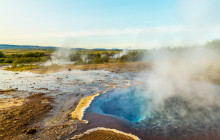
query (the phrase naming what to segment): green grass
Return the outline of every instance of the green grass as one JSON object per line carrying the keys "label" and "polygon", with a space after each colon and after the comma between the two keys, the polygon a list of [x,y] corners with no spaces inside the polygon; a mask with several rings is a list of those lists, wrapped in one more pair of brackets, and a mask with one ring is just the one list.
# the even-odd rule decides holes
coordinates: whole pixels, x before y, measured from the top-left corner
{"label": "green grass", "polygon": [[27,71],[38,68],[38,67],[39,66],[30,64],[28,65],[24,65],[13,67],[5,67],[4,70],[15,71]]}
{"label": "green grass", "polygon": [[36,50],[32,49],[34,50],[30,49],[0,49],[0,51],[1,51],[6,55],[17,54],[21,54],[33,52],[41,52],[49,55],[50,54],[51,54],[56,50],[52,49],[47,49],[49,50],[40,49]]}

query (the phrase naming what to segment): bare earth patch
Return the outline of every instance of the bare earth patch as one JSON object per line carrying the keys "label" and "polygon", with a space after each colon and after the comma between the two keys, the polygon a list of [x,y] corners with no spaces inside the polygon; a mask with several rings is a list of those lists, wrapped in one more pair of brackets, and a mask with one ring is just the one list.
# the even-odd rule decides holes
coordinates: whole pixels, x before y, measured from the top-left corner
{"label": "bare earth patch", "polygon": [[140,72],[145,70],[151,67],[150,63],[138,62],[129,62],[125,63],[110,63],[98,64],[94,64],[76,65],[65,65],[59,66],[61,65],[42,66],[31,70],[30,71],[34,73],[41,74],[57,72],[65,70],[105,70],[113,72]]}
{"label": "bare earth patch", "polygon": [[131,134],[128,134],[114,129],[102,128],[94,128],[96,129],[92,129],[87,131],[82,134],[74,136],[73,139],[82,140],[107,140],[105,139],[114,140],[139,140],[139,138]]}
{"label": "bare earth patch", "polygon": [[42,103],[44,102],[41,102],[46,100],[51,102],[54,100],[53,99],[49,97],[45,97],[43,93],[39,93],[26,98],[28,101],[22,105],[18,106],[14,106],[14,107],[3,110],[0,110],[0,139],[6,139],[4,140],[13,139],[19,139],[19,136],[24,135],[30,135],[36,133],[37,129],[37,125],[36,127],[31,124],[38,122],[44,118],[52,107],[49,103]]}
{"label": "bare earth patch", "polygon": [[9,108],[23,105],[23,104],[26,100],[23,98],[12,98],[8,99],[1,99],[0,102],[0,110],[8,109]]}

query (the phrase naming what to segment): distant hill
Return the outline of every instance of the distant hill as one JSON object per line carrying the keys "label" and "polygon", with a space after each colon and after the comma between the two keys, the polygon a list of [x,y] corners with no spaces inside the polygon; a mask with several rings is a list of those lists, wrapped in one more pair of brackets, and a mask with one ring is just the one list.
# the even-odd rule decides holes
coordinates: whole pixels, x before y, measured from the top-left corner
{"label": "distant hill", "polygon": [[[28,45],[16,45],[4,44],[0,44],[0,49],[57,49],[61,47],[44,46]],[[111,49],[101,48],[88,49],[84,48],[70,48],[73,50],[87,50],[102,51],[112,50],[115,51],[122,51],[122,49],[114,48]]]}
{"label": "distant hill", "polygon": [[0,44],[0,49],[56,49],[56,47],[47,46],[45,47],[39,46],[25,45],[14,45],[4,44]]}
{"label": "distant hill", "polygon": [[122,51],[122,49],[114,48],[110,49],[102,48],[94,48],[90,50],[99,51],[105,51],[109,50],[116,51]]}

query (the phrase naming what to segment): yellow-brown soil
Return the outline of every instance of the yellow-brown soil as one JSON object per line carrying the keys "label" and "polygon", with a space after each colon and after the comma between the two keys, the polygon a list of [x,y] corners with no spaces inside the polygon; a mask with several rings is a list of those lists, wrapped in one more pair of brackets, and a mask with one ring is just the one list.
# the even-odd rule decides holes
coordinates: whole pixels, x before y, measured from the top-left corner
{"label": "yellow-brown soil", "polygon": [[41,120],[46,116],[48,111],[51,110],[52,106],[48,103],[41,102],[46,100],[51,103],[53,99],[49,97],[44,97],[44,94],[40,93],[31,96],[27,98],[28,101],[22,105],[3,110],[0,110],[0,139],[6,139],[4,140],[13,139],[18,139],[20,135],[25,134],[31,134],[37,132],[36,128],[33,128],[32,124],[33,124]]}
{"label": "yellow-brown soil", "polygon": [[83,136],[78,138],[76,137],[73,139],[80,140],[135,140],[135,139],[129,136],[115,132],[106,130],[99,130],[92,132],[88,134],[83,135]]}
{"label": "yellow-brown soil", "polygon": [[97,94],[90,96],[85,97],[81,99],[75,110],[71,113],[70,114],[72,119],[77,120],[79,120],[84,122],[86,122],[82,120],[83,115],[84,111],[84,108],[88,106],[91,102],[93,98],[99,95],[98,92]]}
{"label": "yellow-brown soil", "polygon": [[77,65],[68,65],[58,66],[60,65],[45,66],[39,67],[35,69],[30,70],[31,72],[40,74],[49,73],[57,72],[70,69],[75,70],[107,70],[113,72],[138,72],[143,71],[149,68],[150,68],[151,65],[149,63],[137,62],[129,62],[125,63],[113,63],[95,64]]}
{"label": "yellow-brown soil", "polygon": [[0,102],[0,110],[2,110],[17,106],[19,106],[24,105],[22,104],[26,101],[25,100],[24,98],[12,98],[8,99],[1,99]]}

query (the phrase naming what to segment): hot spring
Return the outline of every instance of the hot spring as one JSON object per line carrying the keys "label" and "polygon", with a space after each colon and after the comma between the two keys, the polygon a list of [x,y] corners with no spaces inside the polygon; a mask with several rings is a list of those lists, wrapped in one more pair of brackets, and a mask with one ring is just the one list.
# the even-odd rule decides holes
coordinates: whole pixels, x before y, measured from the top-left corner
{"label": "hot spring", "polygon": [[142,92],[134,88],[130,88],[126,89],[123,89],[115,91],[112,91],[106,94],[101,95],[96,98],[92,103],[90,107],[89,107],[87,111],[90,111],[102,114],[111,115],[119,117],[119,118],[127,120],[131,122],[139,122],[145,118],[144,113],[143,115],[144,109],[143,111],[145,103],[146,105],[146,100],[135,95],[135,92]]}
{"label": "hot spring", "polygon": [[[220,103],[219,105],[220,98],[218,94],[220,92],[216,89],[216,95],[214,95],[213,103],[207,103],[206,100],[211,100],[207,98],[200,99],[200,97],[196,97],[180,95],[176,95],[166,98],[163,102],[155,104],[155,102],[151,94],[147,95],[145,87],[132,87],[125,89],[116,90],[108,92],[97,97],[94,100],[86,111],[85,115],[85,119],[89,119],[88,114],[91,113],[104,116],[107,123],[109,118],[119,120],[112,123],[120,123],[120,122],[128,124],[126,127],[132,130],[131,132],[137,131],[138,133],[169,137],[180,137],[193,136],[211,132],[216,130],[219,128],[220,120]],[[117,129],[124,129],[122,128],[114,128]],[[101,119],[96,121],[102,121]],[[98,125],[102,125],[101,123]]]}

